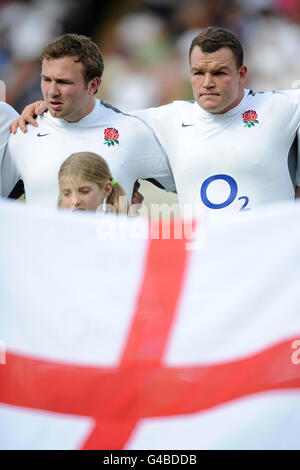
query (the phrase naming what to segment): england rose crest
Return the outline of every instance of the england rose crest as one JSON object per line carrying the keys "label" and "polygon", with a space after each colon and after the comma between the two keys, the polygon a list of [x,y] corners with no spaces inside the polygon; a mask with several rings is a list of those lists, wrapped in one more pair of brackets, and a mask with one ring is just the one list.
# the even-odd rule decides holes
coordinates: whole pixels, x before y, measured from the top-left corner
{"label": "england rose crest", "polygon": [[106,128],[104,131],[104,144],[107,144],[110,148],[111,144],[113,147],[115,144],[119,144],[118,137],[119,139],[119,133],[117,129],[113,128]]}
{"label": "england rose crest", "polygon": [[252,110],[247,110],[247,111],[243,113],[242,117],[243,117],[244,126],[249,128],[255,126],[255,124],[258,124],[259,122],[257,119],[258,115],[257,115],[256,111]]}

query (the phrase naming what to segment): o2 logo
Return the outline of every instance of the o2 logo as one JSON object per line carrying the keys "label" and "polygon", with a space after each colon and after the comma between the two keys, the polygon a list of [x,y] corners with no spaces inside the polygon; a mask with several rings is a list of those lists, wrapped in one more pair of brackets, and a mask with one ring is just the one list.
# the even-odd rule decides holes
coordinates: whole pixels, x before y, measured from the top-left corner
{"label": "o2 logo", "polygon": [[[201,199],[204,205],[212,209],[222,209],[230,205],[236,199],[238,192],[238,187],[237,183],[234,178],[228,175],[224,174],[217,174],[219,175],[214,175],[206,179],[203,183],[200,190]],[[207,190],[210,184],[217,180],[223,180],[228,184],[230,189],[230,193],[228,197],[224,202],[217,204],[212,203],[207,196]],[[249,198],[246,196],[242,196],[237,199],[243,201],[244,200],[243,204],[239,210],[242,211],[251,210],[247,206],[249,202]]]}

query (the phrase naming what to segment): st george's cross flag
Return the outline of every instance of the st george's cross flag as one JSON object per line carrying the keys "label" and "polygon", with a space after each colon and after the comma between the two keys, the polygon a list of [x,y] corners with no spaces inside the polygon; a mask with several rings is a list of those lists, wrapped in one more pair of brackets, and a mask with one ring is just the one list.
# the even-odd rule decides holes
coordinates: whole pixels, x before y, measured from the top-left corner
{"label": "st george's cross flag", "polygon": [[195,226],[196,236],[191,243],[186,236],[157,239],[149,237],[148,223],[145,219],[80,214],[29,207],[14,202],[0,202],[0,358],[0,449],[300,449],[300,204],[291,203],[261,208],[252,213],[239,214]]}

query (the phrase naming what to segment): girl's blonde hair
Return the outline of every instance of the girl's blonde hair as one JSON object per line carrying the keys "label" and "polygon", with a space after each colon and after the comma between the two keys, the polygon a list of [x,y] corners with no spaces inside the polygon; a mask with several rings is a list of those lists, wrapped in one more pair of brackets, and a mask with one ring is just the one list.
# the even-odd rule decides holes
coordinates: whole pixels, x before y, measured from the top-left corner
{"label": "girl's blonde hair", "polygon": [[[79,152],[71,155],[64,161],[60,168],[58,175],[59,182],[65,177],[72,177],[77,179],[81,179],[89,181],[98,185],[101,190],[105,185],[108,181],[113,182],[111,194],[106,198],[106,205],[113,206],[115,213],[127,213],[129,208],[129,203],[125,192],[121,185],[113,179],[107,162],[100,155],[90,152]],[[120,203],[120,197],[122,196],[126,198],[121,205]],[[58,201],[58,207],[61,207],[61,194]]]}

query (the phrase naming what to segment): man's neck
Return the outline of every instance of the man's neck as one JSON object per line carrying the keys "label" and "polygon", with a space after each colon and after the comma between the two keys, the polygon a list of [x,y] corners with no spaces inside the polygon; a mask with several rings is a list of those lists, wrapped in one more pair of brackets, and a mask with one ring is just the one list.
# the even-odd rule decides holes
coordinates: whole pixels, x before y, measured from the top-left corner
{"label": "man's neck", "polygon": [[70,119],[66,118],[64,118],[66,121],[71,123],[78,122],[87,116],[94,110],[96,102],[94,97],[92,97],[92,99],[88,104],[88,105],[84,111],[77,116],[73,118],[71,117]]}
{"label": "man's neck", "polygon": [[211,112],[211,114],[224,114],[231,110],[235,108],[240,104],[244,97],[245,93],[245,89],[243,88],[239,93],[238,97],[236,99],[233,103],[221,111],[217,112]]}

